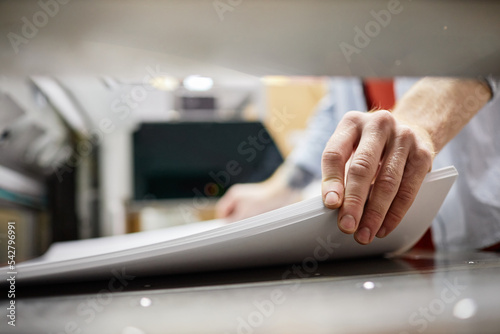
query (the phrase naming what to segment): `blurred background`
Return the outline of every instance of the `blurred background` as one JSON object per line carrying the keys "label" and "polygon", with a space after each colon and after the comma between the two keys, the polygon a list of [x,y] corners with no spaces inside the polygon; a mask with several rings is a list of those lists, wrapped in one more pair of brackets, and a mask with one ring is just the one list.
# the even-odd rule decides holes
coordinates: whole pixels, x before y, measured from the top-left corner
{"label": "blurred background", "polygon": [[257,182],[268,178],[281,163],[301,136],[310,113],[326,91],[326,81],[320,78],[297,78],[283,77],[249,78],[233,84],[198,75],[179,77],[160,75],[150,78],[148,73],[145,80],[128,80],[112,77],[82,77],[74,78],[39,76],[25,79],[13,77],[2,87],[1,104],[1,180],[2,220],[16,221],[19,252],[29,257],[39,254],[52,242],[148,230],[214,218],[214,203],[232,184],[242,182]]}
{"label": "blurred background", "polygon": [[[233,183],[261,181],[270,176],[300,139],[317,103],[327,92],[328,76],[352,76],[375,77],[446,75],[475,77],[500,74],[499,4],[491,1],[372,1],[201,0],[153,1],[13,0],[0,2],[0,246],[6,242],[7,221],[16,221],[17,261],[41,255],[52,242],[120,234],[160,228],[214,218],[214,203]],[[377,12],[397,8],[383,23],[377,20]],[[369,22],[379,22],[377,30],[367,32]],[[6,252],[1,252],[0,262],[6,262]],[[366,38],[360,39],[360,28]]]}

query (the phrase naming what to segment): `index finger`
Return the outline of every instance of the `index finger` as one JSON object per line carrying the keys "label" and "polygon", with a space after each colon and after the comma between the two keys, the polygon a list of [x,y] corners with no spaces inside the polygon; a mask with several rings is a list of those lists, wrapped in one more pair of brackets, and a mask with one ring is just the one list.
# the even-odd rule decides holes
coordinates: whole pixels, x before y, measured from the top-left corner
{"label": "index finger", "polygon": [[344,196],[344,186],[345,166],[359,140],[362,117],[362,112],[351,111],[347,113],[339,123],[335,131],[329,140],[322,155],[322,196],[325,206],[331,209],[335,209],[341,206]]}

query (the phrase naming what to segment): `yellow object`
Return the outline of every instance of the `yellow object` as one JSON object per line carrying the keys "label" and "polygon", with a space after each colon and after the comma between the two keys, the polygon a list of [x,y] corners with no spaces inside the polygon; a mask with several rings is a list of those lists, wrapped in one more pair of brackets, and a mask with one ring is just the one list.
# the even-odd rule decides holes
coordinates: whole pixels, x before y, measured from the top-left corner
{"label": "yellow object", "polygon": [[292,150],[295,145],[295,139],[306,128],[309,117],[314,113],[316,105],[327,92],[327,87],[326,80],[319,78],[307,78],[279,77],[279,81],[273,77],[267,77],[262,80],[266,86],[267,104],[267,116],[264,121],[265,125],[275,141],[282,154],[285,159]]}

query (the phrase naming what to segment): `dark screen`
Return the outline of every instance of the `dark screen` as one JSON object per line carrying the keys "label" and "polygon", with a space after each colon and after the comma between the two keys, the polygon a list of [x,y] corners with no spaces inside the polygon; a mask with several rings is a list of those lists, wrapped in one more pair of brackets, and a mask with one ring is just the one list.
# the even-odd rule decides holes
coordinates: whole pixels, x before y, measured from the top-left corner
{"label": "dark screen", "polygon": [[185,122],[181,123],[143,123],[133,136],[134,164],[134,196],[136,200],[155,198],[159,199],[188,198],[199,196],[220,197],[231,184],[262,181],[270,176],[283,160],[274,142],[262,124],[258,122]]}

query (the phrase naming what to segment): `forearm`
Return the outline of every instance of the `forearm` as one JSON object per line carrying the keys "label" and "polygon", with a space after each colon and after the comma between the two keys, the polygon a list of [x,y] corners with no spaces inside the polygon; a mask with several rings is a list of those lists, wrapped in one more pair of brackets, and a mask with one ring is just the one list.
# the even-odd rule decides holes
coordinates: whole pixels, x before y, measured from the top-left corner
{"label": "forearm", "polygon": [[487,83],[477,80],[471,79],[425,78],[416,83],[409,92],[402,97],[395,107],[393,114],[396,118],[414,128],[417,133],[422,134],[423,139],[428,142],[431,150],[436,154],[449,142],[490,99],[492,94]]}

